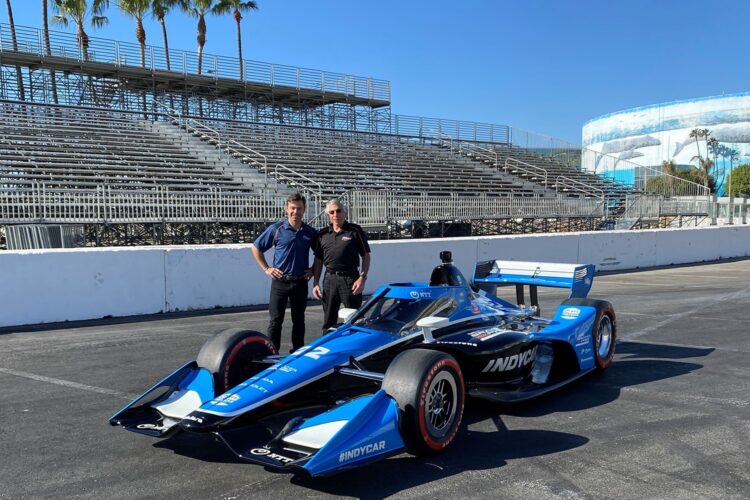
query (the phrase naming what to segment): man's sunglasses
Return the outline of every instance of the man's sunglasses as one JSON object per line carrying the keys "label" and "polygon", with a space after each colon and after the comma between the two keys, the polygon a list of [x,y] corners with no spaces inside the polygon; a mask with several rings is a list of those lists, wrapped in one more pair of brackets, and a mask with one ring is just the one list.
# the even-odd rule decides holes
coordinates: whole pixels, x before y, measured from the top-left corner
{"label": "man's sunglasses", "polygon": [[336,213],[341,213],[342,211],[343,210],[339,208],[339,209],[332,210],[327,213],[331,215],[332,215]]}

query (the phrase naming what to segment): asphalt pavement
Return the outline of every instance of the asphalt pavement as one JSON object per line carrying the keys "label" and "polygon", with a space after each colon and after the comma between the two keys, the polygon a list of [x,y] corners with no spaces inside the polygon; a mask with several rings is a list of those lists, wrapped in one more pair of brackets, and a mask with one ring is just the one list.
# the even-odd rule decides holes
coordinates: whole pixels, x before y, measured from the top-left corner
{"label": "asphalt pavement", "polygon": [[[210,498],[221,499],[258,498],[516,498],[748,499],[750,493],[750,259],[598,276],[589,296],[610,300],[616,308],[619,336],[615,362],[606,372],[586,377],[550,395],[514,407],[469,400],[463,426],[454,444],[442,454],[425,460],[405,454],[330,478],[310,479],[272,471],[239,460],[222,445],[206,437],[181,435],[161,442],[107,425],[107,419],[133,397],[194,356],[209,337],[231,326],[265,331],[267,316],[265,309],[220,311],[214,313],[162,315],[0,331],[0,499],[39,498]],[[316,334],[322,322],[321,305],[308,306],[308,341]],[[551,314],[563,296],[561,291],[541,292],[542,312]],[[283,352],[289,349],[290,324],[285,324]]]}

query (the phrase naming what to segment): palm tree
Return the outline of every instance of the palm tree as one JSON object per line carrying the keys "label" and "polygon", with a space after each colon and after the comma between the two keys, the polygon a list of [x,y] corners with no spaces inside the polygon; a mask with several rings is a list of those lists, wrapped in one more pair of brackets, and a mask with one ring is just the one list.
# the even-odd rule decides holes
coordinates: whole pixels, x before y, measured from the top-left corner
{"label": "palm tree", "polygon": [[[51,47],[49,33],[48,10],[48,4],[47,0],[42,0],[43,33],[45,46],[45,55],[51,55]],[[58,104],[58,99],[56,81],[56,72],[50,68],[51,87],[54,104]]]}
{"label": "palm tree", "polygon": [[136,38],[140,46],[141,66],[145,68],[146,33],[143,24],[143,17],[151,6],[151,0],[119,0],[119,7],[122,12],[136,20],[136,28],[135,32]]}
{"label": "palm tree", "polygon": [[152,0],[151,5],[151,12],[153,17],[158,20],[161,25],[162,29],[165,53],[166,64],[167,70],[171,70],[167,32],[165,18],[171,9],[178,6],[184,10],[188,8],[188,4],[187,0]]}
{"label": "palm tree", "polygon": [[185,9],[187,13],[198,19],[197,32],[198,54],[198,75],[202,75],[202,62],[203,50],[206,39],[206,31],[205,15],[211,11],[214,7],[214,0],[192,0],[189,5],[187,5]]}
{"label": "palm tree", "polygon": [[89,43],[89,39],[84,29],[86,19],[90,17],[90,23],[93,28],[102,28],[108,21],[107,17],[103,15],[106,9],[109,5],[109,0],[92,0],[91,6],[88,5],[88,0],[53,0],[53,5],[57,13],[52,19],[53,23],[60,24],[67,27],[71,20],[76,23],[77,31],[77,40],[85,61],[89,61],[89,55],[88,51]]}
{"label": "palm tree", "polygon": [[[10,0],[6,0],[6,4],[7,8],[13,51],[18,51],[18,48],[14,21],[12,8]],[[19,100],[25,101],[25,92],[21,67],[17,65],[16,68],[16,74],[18,93]]]}
{"label": "palm tree", "polygon": [[708,143],[710,139],[709,137],[711,133],[708,129],[699,129],[698,128],[691,130],[689,136],[691,138],[695,138],[696,146],[699,155],[693,157],[692,160],[697,160],[697,161],[705,187],[709,188],[709,172],[714,163],[710,158],[703,158],[701,152],[699,140],[704,137]]}
{"label": "palm tree", "polygon": [[238,55],[240,80],[244,80],[243,62],[241,36],[241,31],[240,22],[242,19],[241,11],[258,10],[257,2],[251,0],[247,1],[237,0],[219,0],[219,2],[213,9],[213,13],[220,15],[233,11],[233,16],[237,25],[237,33]]}

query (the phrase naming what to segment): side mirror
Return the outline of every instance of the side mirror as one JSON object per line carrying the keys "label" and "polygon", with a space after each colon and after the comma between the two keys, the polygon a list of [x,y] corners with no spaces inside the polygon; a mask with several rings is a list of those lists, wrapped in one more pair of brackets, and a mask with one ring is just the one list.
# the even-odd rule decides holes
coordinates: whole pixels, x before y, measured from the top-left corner
{"label": "side mirror", "polygon": [[435,341],[431,333],[435,330],[447,326],[450,322],[449,318],[433,316],[429,316],[418,320],[416,324],[422,331],[425,341],[430,343]]}
{"label": "side mirror", "polygon": [[345,323],[349,321],[354,315],[357,311],[357,309],[345,308],[341,308],[338,312],[338,318],[340,322]]}

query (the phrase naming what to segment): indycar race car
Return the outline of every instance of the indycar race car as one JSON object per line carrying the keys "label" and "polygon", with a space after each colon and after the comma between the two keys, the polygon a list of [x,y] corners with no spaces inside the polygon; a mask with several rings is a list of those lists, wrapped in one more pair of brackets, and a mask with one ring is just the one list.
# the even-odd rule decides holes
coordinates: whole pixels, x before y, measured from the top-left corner
{"label": "indycar race car", "polygon": [[[471,284],[452,263],[450,252],[441,252],[442,263],[433,270],[429,283],[410,282],[382,285],[359,310],[343,309],[338,313],[344,324],[288,356],[279,356],[267,337],[254,331],[234,329],[223,332],[205,342],[196,359],[184,365],[109,418],[110,424],[153,437],[166,438],[179,432],[209,433],[228,446],[241,459],[273,468],[317,476],[331,474],[406,451],[419,455],[437,452],[452,444],[460,427],[466,396],[502,402],[514,402],[538,396],[570,382],[591,371],[606,369],[613,360],[616,337],[615,313],[609,302],[587,298],[595,270],[593,265],[490,261],[477,263]],[[572,291],[550,320],[539,317],[537,286],[567,288]],[[496,286],[516,285],[517,305],[496,297]],[[525,286],[530,290],[530,304],[525,304]]]}

